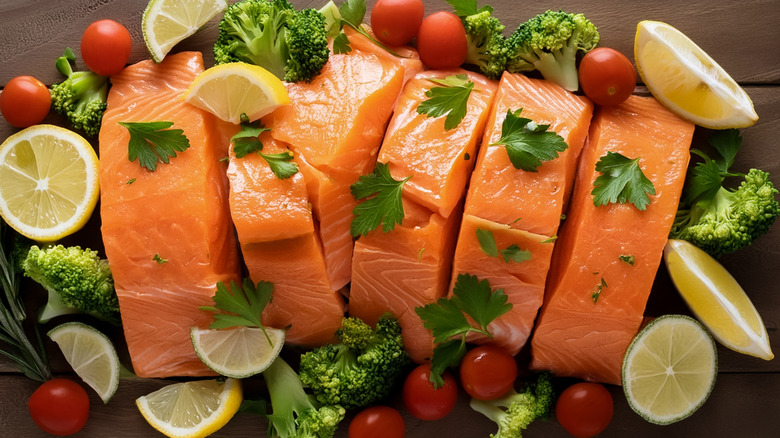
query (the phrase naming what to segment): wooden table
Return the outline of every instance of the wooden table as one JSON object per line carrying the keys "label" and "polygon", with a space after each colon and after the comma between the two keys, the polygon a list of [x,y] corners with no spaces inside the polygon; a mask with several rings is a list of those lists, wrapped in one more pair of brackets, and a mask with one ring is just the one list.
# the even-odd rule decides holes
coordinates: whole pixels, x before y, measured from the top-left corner
{"label": "wooden table", "polygon": [[[649,1],[645,0],[530,2],[492,0],[497,15],[509,29],[549,7],[584,13],[600,28],[602,46],[610,46],[633,58],[633,40],[637,22],[646,19],[668,22],[688,35],[743,85],[752,99],[760,118],[756,126],[743,130],[744,144],[734,168],[745,171],[753,165],[770,172],[780,186],[780,26],[780,5],[777,0]],[[619,387],[610,387],[615,401],[615,417],[603,437],[719,437],[723,436],[752,437],[778,436],[780,429],[780,360],[766,361],[741,355],[719,346],[719,372],[717,385],[708,402],[690,418],[666,427],[651,425],[630,410]],[[131,63],[148,57],[140,31],[140,19],[147,0],[0,0],[0,85],[18,75],[33,75],[48,84],[62,80],[53,63],[67,46],[78,49],[81,34],[90,22],[107,17],[123,23],[132,33],[134,44]],[[764,319],[776,353],[780,353],[780,294],[777,289],[780,266],[780,225],[744,251],[724,257],[722,261],[744,287]],[[134,407],[134,399],[172,382],[168,380],[123,380],[114,398],[106,406],[90,391],[92,404],[89,423],[77,437],[158,437]],[[25,403],[38,384],[18,374],[9,362],[0,357],[0,437],[46,437],[31,421]],[[408,437],[481,437],[495,430],[491,422],[469,408],[464,395],[455,411],[442,421],[421,422],[406,414],[397,395],[392,400],[405,415]],[[646,312],[648,316],[688,311],[674,290],[662,265]],[[227,437],[264,437],[266,423],[258,417],[242,413],[214,436]],[[175,50],[203,50],[208,67],[212,64],[211,47],[216,36],[216,21],[212,21],[200,32],[182,43]],[[65,242],[102,249],[99,233],[99,219],[95,216],[86,228]],[[525,437],[564,437],[569,435],[553,420],[531,424]],[[54,373],[75,378],[55,347],[50,342],[49,351]],[[247,398],[262,394],[262,379],[251,379],[246,382]],[[45,297],[38,288],[26,287],[31,307],[42,303]],[[443,0],[425,0],[427,12],[449,8]],[[0,141],[17,130],[0,119]],[[293,0],[297,7],[319,7],[324,1]],[[703,144],[706,132],[698,130],[693,144]],[[50,114],[46,122],[64,124],[63,118]],[[113,333],[125,361],[120,333]],[[345,437],[349,416],[337,436]],[[521,353],[517,358],[522,367],[528,355]]]}

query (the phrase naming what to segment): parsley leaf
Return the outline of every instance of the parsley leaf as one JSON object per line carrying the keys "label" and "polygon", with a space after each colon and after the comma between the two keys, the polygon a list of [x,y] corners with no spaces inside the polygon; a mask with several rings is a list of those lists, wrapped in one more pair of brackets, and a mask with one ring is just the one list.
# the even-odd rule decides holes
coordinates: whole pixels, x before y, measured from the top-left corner
{"label": "parsley leaf", "polygon": [[550,125],[539,125],[527,118],[520,117],[523,108],[514,111],[508,110],[507,115],[502,125],[502,133],[500,139],[492,145],[505,145],[507,153],[514,167],[526,171],[536,172],[543,161],[548,161],[558,157],[558,153],[566,150],[568,146],[564,139],[555,132],[547,131]]}
{"label": "parsley leaf", "polygon": [[635,261],[635,256],[631,255],[620,255],[618,259],[632,266],[634,265]]}
{"label": "parsley leaf", "polygon": [[505,249],[501,250],[501,254],[505,262],[513,261],[518,263],[526,261],[531,260],[532,256],[530,251],[521,249],[518,245],[513,244]]}
{"label": "parsley leaf", "polygon": [[531,259],[531,253],[527,250],[523,250],[514,243],[505,249],[499,251],[494,236],[491,231],[483,230],[478,228],[476,231],[478,241],[479,241],[481,250],[487,255],[491,257],[498,257],[499,253],[507,264],[511,261],[520,262],[526,261]]}
{"label": "parsley leaf", "polygon": [[242,285],[238,285],[232,280],[229,288],[222,282],[217,282],[217,289],[213,299],[215,306],[201,306],[200,309],[214,312],[214,320],[208,328],[215,329],[223,329],[240,326],[259,328],[263,330],[269,342],[273,345],[261,322],[261,314],[266,306],[271,300],[273,288],[273,283],[261,281],[256,285],[248,278],[244,278]]}
{"label": "parsley leaf", "polygon": [[594,189],[590,192],[594,197],[594,203],[597,207],[616,202],[623,204],[629,202],[635,205],[640,211],[644,211],[650,203],[648,194],[655,196],[656,192],[653,184],[643,173],[639,165],[639,158],[630,159],[618,153],[608,152],[596,164],[596,171],[603,173],[594,182]]}
{"label": "parsley leaf", "polygon": [[445,124],[445,130],[450,130],[456,128],[466,115],[468,106],[468,99],[474,87],[474,83],[470,81],[465,74],[449,75],[444,79],[429,78],[430,81],[442,86],[437,87],[433,87],[424,93],[429,100],[421,102],[417,109],[418,113],[427,115],[434,118],[446,115]]}
{"label": "parsley leaf", "polygon": [[259,153],[260,156],[266,161],[277,178],[284,179],[292,177],[299,169],[297,164],[291,160],[294,158],[292,153],[288,151],[275,154],[269,154]]}
{"label": "parsley leaf", "polygon": [[[492,321],[512,309],[512,304],[507,302],[507,297],[503,290],[491,290],[488,280],[480,280],[475,276],[467,274],[458,274],[451,299],[442,298],[423,307],[416,307],[415,311],[423,322],[425,328],[430,330],[437,345],[432,356],[430,381],[437,387],[444,385],[441,375],[448,367],[458,365],[466,351],[465,343],[467,334],[473,332],[491,336],[487,328]],[[479,327],[473,327],[464,314],[470,316]]]}
{"label": "parsley leaf", "polygon": [[353,236],[365,235],[382,225],[383,232],[388,232],[394,229],[396,223],[400,224],[404,217],[402,198],[402,189],[405,182],[411,178],[411,175],[400,181],[393,179],[389,171],[387,164],[377,163],[372,174],[360,176],[359,180],[350,187],[353,197],[357,200],[367,199],[358,205],[353,210],[354,217],[352,222],[350,231]]}
{"label": "parsley leaf", "polygon": [[346,54],[352,51],[352,49],[350,45],[350,41],[345,33],[341,32],[334,38],[333,43],[333,52],[336,54]]}
{"label": "parsley leaf", "polygon": [[130,136],[128,147],[128,158],[131,162],[138,159],[140,165],[150,171],[156,171],[157,162],[168,164],[170,157],[176,157],[176,151],[181,152],[190,147],[189,141],[181,129],[167,129],[173,126],[173,122],[163,121],[155,122],[117,122],[129,130]]}
{"label": "parsley leaf", "polygon": [[684,204],[692,205],[702,200],[711,200],[719,190],[727,176],[737,176],[741,174],[730,173],[729,170],[742,143],[742,139],[737,129],[714,130],[708,141],[718,154],[716,158],[712,158],[702,151],[697,149],[692,149],[691,152],[702,157],[704,161],[697,163],[690,173],[684,193]]}
{"label": "parsley leaf", "polygon": [[453,11],[456,15],[460,17],[464,17],[476,14],[485,11],[493,12],[493,8],[489,5],[485,5],[481,8],[477,9],[477,0],[446,0],[449,5],[453,7]]}
{"label": "parsley leaf", "polygon": [[261,151],[264,146],[258,137],[262,132],[270,131],[270,128],[265,128],[262,124],[260,120],[254,122],[250,122],[246,114],[241,114],[240,131],[230,138],[233,144],[233,148],[236,158],[244,158],[248,153]]}
{"label": "parsley leaf", "polygon": [[168,260],[163,258],[157,253],[155,253],[152,260],[156,262],[157,264],[161,265],[168,262]]}
{"label": "parsley leaf", "polygon": [[606,282],[605,281],[602,276],[599,284],[595,287],[594,291],[591,296],[595,305],[597,302],[600,296],[604,290],[607,286]]}

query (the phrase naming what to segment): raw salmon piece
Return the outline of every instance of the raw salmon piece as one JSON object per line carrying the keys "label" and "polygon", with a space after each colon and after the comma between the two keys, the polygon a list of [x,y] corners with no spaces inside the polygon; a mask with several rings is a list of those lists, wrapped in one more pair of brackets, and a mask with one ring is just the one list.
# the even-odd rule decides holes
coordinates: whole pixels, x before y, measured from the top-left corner
{"label": "raw salmon piece", "polygon": [[[553,257],[545,300],[531,343],[533,368],[550,370],[556,374],[615,384],[621,384],[621,367],[625,351],[641,324],[646,303],[677,208],[685,177],[694,125],[678,118],[652,98],[633,96],[619,106],[599,108],[590,129],[589,139],[582,153],[568,215],[561,229]],[[600,174],[595,169],[595,163],[609,151],[620,153],[631,159],[639,157],[642,170],[654,185],[656,193],[645,211],[640,211],[632,204],[611,204],[595,207],[591,193],[594,181]],[[621,260],[620,256],[634,256],[633,265]]]}
{"label": "raw salmon piece", "polygon": [[[427,71],[419,73],[406,84],[398,101],[379,154],[378,161],[387,164],[393,177],[398,180],[414,175],[404,186],[404,195],[447,218],[464,196],[467,182],[472,170],[477,147],[485,126],[497,84],[478,74],[459,69],[443,71]],[[420,104],[429,98],[424,94],[433,87],[440,87],[428,79],[441,79],[463,73],[475,84],[470,96],[466,115],[456,129],[444,130],[445,117],[430,117],[417,111]]]}
{"label": "raw salmon piece", "polygon": [[[200,376],[213,374],[198,358],[191,344],[189,332],[192,326],[206,327],[213,319],[211,313],[200,310],[200,306],[212,305],[217,282],[237,281],[240,277],[240,259],[228,210],[228,191],[224,164],[219,161],[226,151],[213,116],[181,101],[181,96],[198,73],[204,70],[201,53],[181,53],[168,56],[160,65],[146,60],[130,66],[114,76],[99,137],[102,235],[119,299],[124,331],[134,370],[140,377]],[[172,121],[189,138],[190,147],[151,172],[128,160],[129,133],[119,122]]]}
{"label": "raw salmon piece", "polygon": [[[592,103],[587,99],[570,93],[552,82],[529,78],[522,75],[505,73],[501,79],[485,133],[466,201],[464,217],[453,262],[453,283],[458,274],[467,273],[488,279],[492,288],[503,288],[514,308],[493,322],[490,327],[492,339],[485,336],[473,336],[469,340],[479,343],[490,342],[499,345],[512,354],[517,354],[527,341],[543,299],[546,279],[555,242],[551,238],[556,234],[573,181],[574,170],[586,137],[593,109]],[[515,168],[509,159],[505,145],[494,145],[502,137],[502,126],[508,110],[513,112],[521,108],[520,117],[528,118],[539,124],[550,124],[549,130],[563,137],[569,147],[556,158],[542,163],[537,172],[530,172]],[[476,228],[493,231],[499,250],[515,245],[531,253],[531,260],[505,263],[503,259],[485,255],[476,236]]]}
{"label": "raw salmon piece", "polygon": [[353,260],[353,280],[351,286],[349,305],[349,314],[360,318],[373,326],[383,314],[389,313],[397,317],[402,327],[402,334],[406,349],[414,361],[423,362],[432,356],[433,339],[429,330],[425,329],[414,308],[434,301],[445,294],[449,283],[451,260],[460,213],[456,211],[446,219],[411,201],[404,200],[405,218],[390,234],[375,230],[357,240]]}

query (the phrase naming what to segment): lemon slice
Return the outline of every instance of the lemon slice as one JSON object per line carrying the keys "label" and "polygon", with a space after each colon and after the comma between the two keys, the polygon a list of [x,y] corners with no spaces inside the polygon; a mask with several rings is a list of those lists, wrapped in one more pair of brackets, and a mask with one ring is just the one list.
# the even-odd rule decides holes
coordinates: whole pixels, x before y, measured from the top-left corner
{"label": "lemon slice", "polygon": [[629,346],[625,355],[622,367],[622,380],[624,392],[632,409],[649,422],[657,424],[669,424],[683,419],[691,415],[706,401],[714,386],[717,372],[717,354],[715,344],[712,338],[703,326],[693,318],[682,315],[665,315],[654,320],[642,329]]}
{"label": "lemon slice", "polygon": [[245,378],[263,372],[274,361],[281,351],[285,338],[285,331],[280,329],[265,328],[268,338],[261,328],[240,327],[233,329],[201,329],[194,326],[191,330],[191,337],[194,348],[199,357],[210,369],[224,376],[236,378]]}
{"label": "lemon slice", "polygon": [[48,332],[48,336],[58,345],[68,363],[84,382],[94,389],[105,404],[114,395],[118,387],[121,367],[116,350],[108,337],[94,327],[78,322],[69,322],[57,326]]}
{"label": "lemon slice", "polygon": [[98,159],[90,143],[77,133],[63,128],[51,125],[35,125],[8,137],[0,146],[0,214],[7,223],[22,235],[40,242],[56,241],[81,229],[89,219],[96,205],[99,193],[98,172]]}
{"label": "lemon slice", "polygon": [[751,126],[758,120],[752,101],[744,90],[711,57],[680,31],[665,23],[654,21],[642,21],[638,23],[635,39],[634,52],[637,70],[648,89],[661,103],[681,117],[701,126],[714,129],[739,128]]}
{"label": "lemon slice", "polygon": [[237,124],[239,123],[241,114],[246,114],[251,121],[258,119],[280,106],[289,104],[289,96],[283,82],[264,68],[240,62],[223,64],[207,69],[196,78],[183,96],[185,101],[211,113],[223,120]]}
{"label": "lemon slice", "polygon": [[704,251],[687,241],[670,239],[664,249],[664,260],[671,278],[677,289],[693,313],[710,331],[715,339],[728,348],[735,351],[767,360],[773,359],[766,328],[759,314],[747,295],[734,278],[720,263]]}
{"label": "lemon slice", "polygon": [[136,405],[147,422],[158,431],[169,437],[186,438],[205,437],[219,430],[235,415],[243,399],[240,381],[228,378],[223,382],[217,379],[193,381],[171,384],[149,394],[136,399]]}
{"label": "lemon slice", "polygon": [[142,32],[148,50],[155,62],[160,63],[167,53],[178,43],[193,34],[217,14],[225,10],[228,5],[227,0],[150,0],[142,15]]}

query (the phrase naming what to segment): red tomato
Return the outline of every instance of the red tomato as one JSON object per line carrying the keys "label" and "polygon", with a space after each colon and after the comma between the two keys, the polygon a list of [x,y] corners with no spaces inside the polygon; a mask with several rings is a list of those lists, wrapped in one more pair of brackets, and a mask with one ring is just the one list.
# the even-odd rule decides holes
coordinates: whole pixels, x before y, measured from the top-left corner
{"label": "red tomato", "polygon": [[351,422],[348,431],[348,438],[364,438],[368,437],[377,438],[403,438],[405,434],[405,426],[404,421],[401,415],[396,409],[386,406],[374,406],[366,409],[357,414]]}
{"label": "red tomato", "polygon": [[457,402],[457,384],[450,371],[445,371],[442,376],[445,385],[436,389],[430,381],[430,365],[426,364],[419,366],[410,372],[405,381],[403,389],[403,398],[406,409],[416,418],[429,421],[441,419],[451,412]]}
{"label": "red tomato", "polygon": [[384,43],[391,46],[399,46],[409,43],[417,34],[424,16],[424,5],[422,0],[378,0],[374,5],[371,12],[371,27],[374,33],[379,40]]}
{"label": "red tomato", "polygon": [[120,72],[128,62],[132,47],[132,41],[129,31],[121,24],[115,21],[106,19],[97,21],[88,26],[81,39],[81,55],[85,64],[92,71],[100,75],[109,76]]}
{"label": "red tomato", "polygon": [[597,104],[606,106],[617,105],[624,101],[633,93],[636,83],[636,72],[630,60],[621,53],[611,48],[601,47],[592,50],[585,55],[581,61],[579,68],[579,80],[584,93]]}
{"label": "red tomato", "polygon": [[518,371],[514,357],[501,348],[489,345],[484,345],[472,349],[465,354],[460,366],[460,382],[468,394],[477,399],[484,400],[492,400],[500,397],[513,388]]}
{"label": "red tomato", "polygon": [[48,114],[51,104],[50,92],[46,86],[36,78],[29,76],[18,76],[8,82],[0,94],[0,111],[5,119],[13,126],[19,128],[25,128],[40,123]]}
{"label": "red tomato", "polygon": [[33,393],[28,402],[28,407],[33,420],[39,428],[50,434],[63,436],[74,434],[82,429],[86,423],[89,415],[90,404],[88,395],[82,386],[71,380],[65,379],[53,379],[44,383]]}
{"label": "red tomato", "polygon": [[425,18],[420,26],[417,38],[417,47],[420,57],[424,64],[435,69],[454,68],[464,63],[467,55],[468,45],[466,33],[460,18],[452,13],[445,11],[438,11]]}
{"label": "red tomato", "polygon": [[613,417],[613,399],[608,390],[602,385],[597,383],[581,382],[571,386],[562,392],[557,401],[555,409],[558,422],[573,436],[579,438],[586,438],[595,436],[605,430]]}

